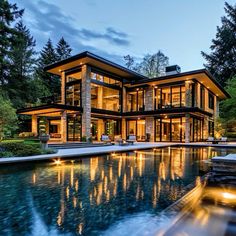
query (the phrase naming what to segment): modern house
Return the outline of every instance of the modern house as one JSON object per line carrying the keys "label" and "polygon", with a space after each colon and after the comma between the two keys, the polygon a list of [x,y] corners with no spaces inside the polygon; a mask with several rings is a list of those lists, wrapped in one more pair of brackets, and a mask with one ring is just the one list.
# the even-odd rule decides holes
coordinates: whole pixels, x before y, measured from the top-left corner
{"label": "modern house", "polygon": [[46,66],[45,70],[49,73],[57,75],[61,78],[61,89],[60,100],[56,102],[48,102],[48,104],[20,109],[18,113],[32,116],[32,132],[38,133],[38,125],[40,117],[46,117],[47,121],[47,132],[50,133],[51,141],[57,142],[80,141],[84,137],[99,141],[102,134],[108,134],[112,139],[117,135],[121,135],[125,140],[129,134],[135,134],[138,141],[145,141],[148,133],[151,141],[180,142],[193,142],[205,140],[210,136],[214,136],[214,121],[219,113],[219,101],[228,97],[227,93],[206,69],[203,69],[180,73],[178,66],[167,67],[165,76],[150,79],[146,77],[110,61],[86,51],[59,62]]}

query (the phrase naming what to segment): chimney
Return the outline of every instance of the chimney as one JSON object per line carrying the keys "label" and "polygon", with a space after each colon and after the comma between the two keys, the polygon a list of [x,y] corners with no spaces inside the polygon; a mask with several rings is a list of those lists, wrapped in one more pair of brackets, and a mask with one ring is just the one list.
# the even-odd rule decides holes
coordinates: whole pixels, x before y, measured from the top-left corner
{"label": "chimney", "polygon": [[179,74],[181,72],[181,68],[177,65],[173,65],[171,66],[167,66],[165,69],[165,73],[166,75],[170,75]]}

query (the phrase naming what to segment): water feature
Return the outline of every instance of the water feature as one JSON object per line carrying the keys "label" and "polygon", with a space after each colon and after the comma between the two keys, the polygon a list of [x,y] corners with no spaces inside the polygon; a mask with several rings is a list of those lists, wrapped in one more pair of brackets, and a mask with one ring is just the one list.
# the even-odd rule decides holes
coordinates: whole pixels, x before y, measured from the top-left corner
{"label": "water feature", "polygon": [[88,158],[81,158],[48,163],[26,164],[19,164],[10,167],[2,166],[0,170],[0,235],[149,235],[154,233],[161,223],[158,214],[164,209],[183,196],[187,191],[186,186],[195,181],[197,176],[201,176],[208,172],[210,168],[209,157],[235,152],[235,150],[210,148],[169,148],[139,151],[107,155]]}

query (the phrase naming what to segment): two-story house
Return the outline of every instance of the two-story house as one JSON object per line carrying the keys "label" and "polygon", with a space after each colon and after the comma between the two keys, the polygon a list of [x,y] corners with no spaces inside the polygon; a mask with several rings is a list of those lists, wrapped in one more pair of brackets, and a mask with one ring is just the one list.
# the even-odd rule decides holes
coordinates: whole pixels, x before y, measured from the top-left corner
{"label": "two-story house", "polygon": [[60,76],[61,82],[61,89],[60,100],[56,103],[50,103],[39,106],[31,107],[18,110],[18,114],[32,115],[32,132],[38,133],[38,127],[39,121],[43,116],[47,121],[47,131],[51,137],[51,141],[57,142],[80,141],[84,137],[99,141],[102,134],[108,134],[112,139],[117,135],[121,135],[125,140],[129,134],[135,134],[138,141],[145,141],[148,133],[150,137],[150,141],[179,142],[193,142],[205,140],[209,136],[214,136],[214,121],[219,113],[219,101],[228,97],[227,93],[206,69],[204,69],[180,73],[178,66],[167,67],[167,75],[151,79],[137,73],[110,61],[86,51],[48,66],[44,69],[48,72]]}

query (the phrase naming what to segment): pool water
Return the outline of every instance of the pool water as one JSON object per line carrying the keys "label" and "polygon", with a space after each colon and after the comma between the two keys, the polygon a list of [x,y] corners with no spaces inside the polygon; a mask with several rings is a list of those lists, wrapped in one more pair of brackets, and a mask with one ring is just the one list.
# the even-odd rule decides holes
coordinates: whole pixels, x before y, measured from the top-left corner
{"label": "pool water", "polygon": [[[147,150],[76,159],[57,162],[30,164],[20,164],[9,167],[0,166],[0,235],[130,235],[137,235],[137,228],[144,224],[150,223],[150,229],[155,226],[155,218],[161,211],[184,195],[187,191],[186,186],[195,181],[198,176],[202,176],[210,170],[210,157],[235,152],[235,150],[210,148],[170,148]],[[146,235],[140,231],[140,235]]]}

